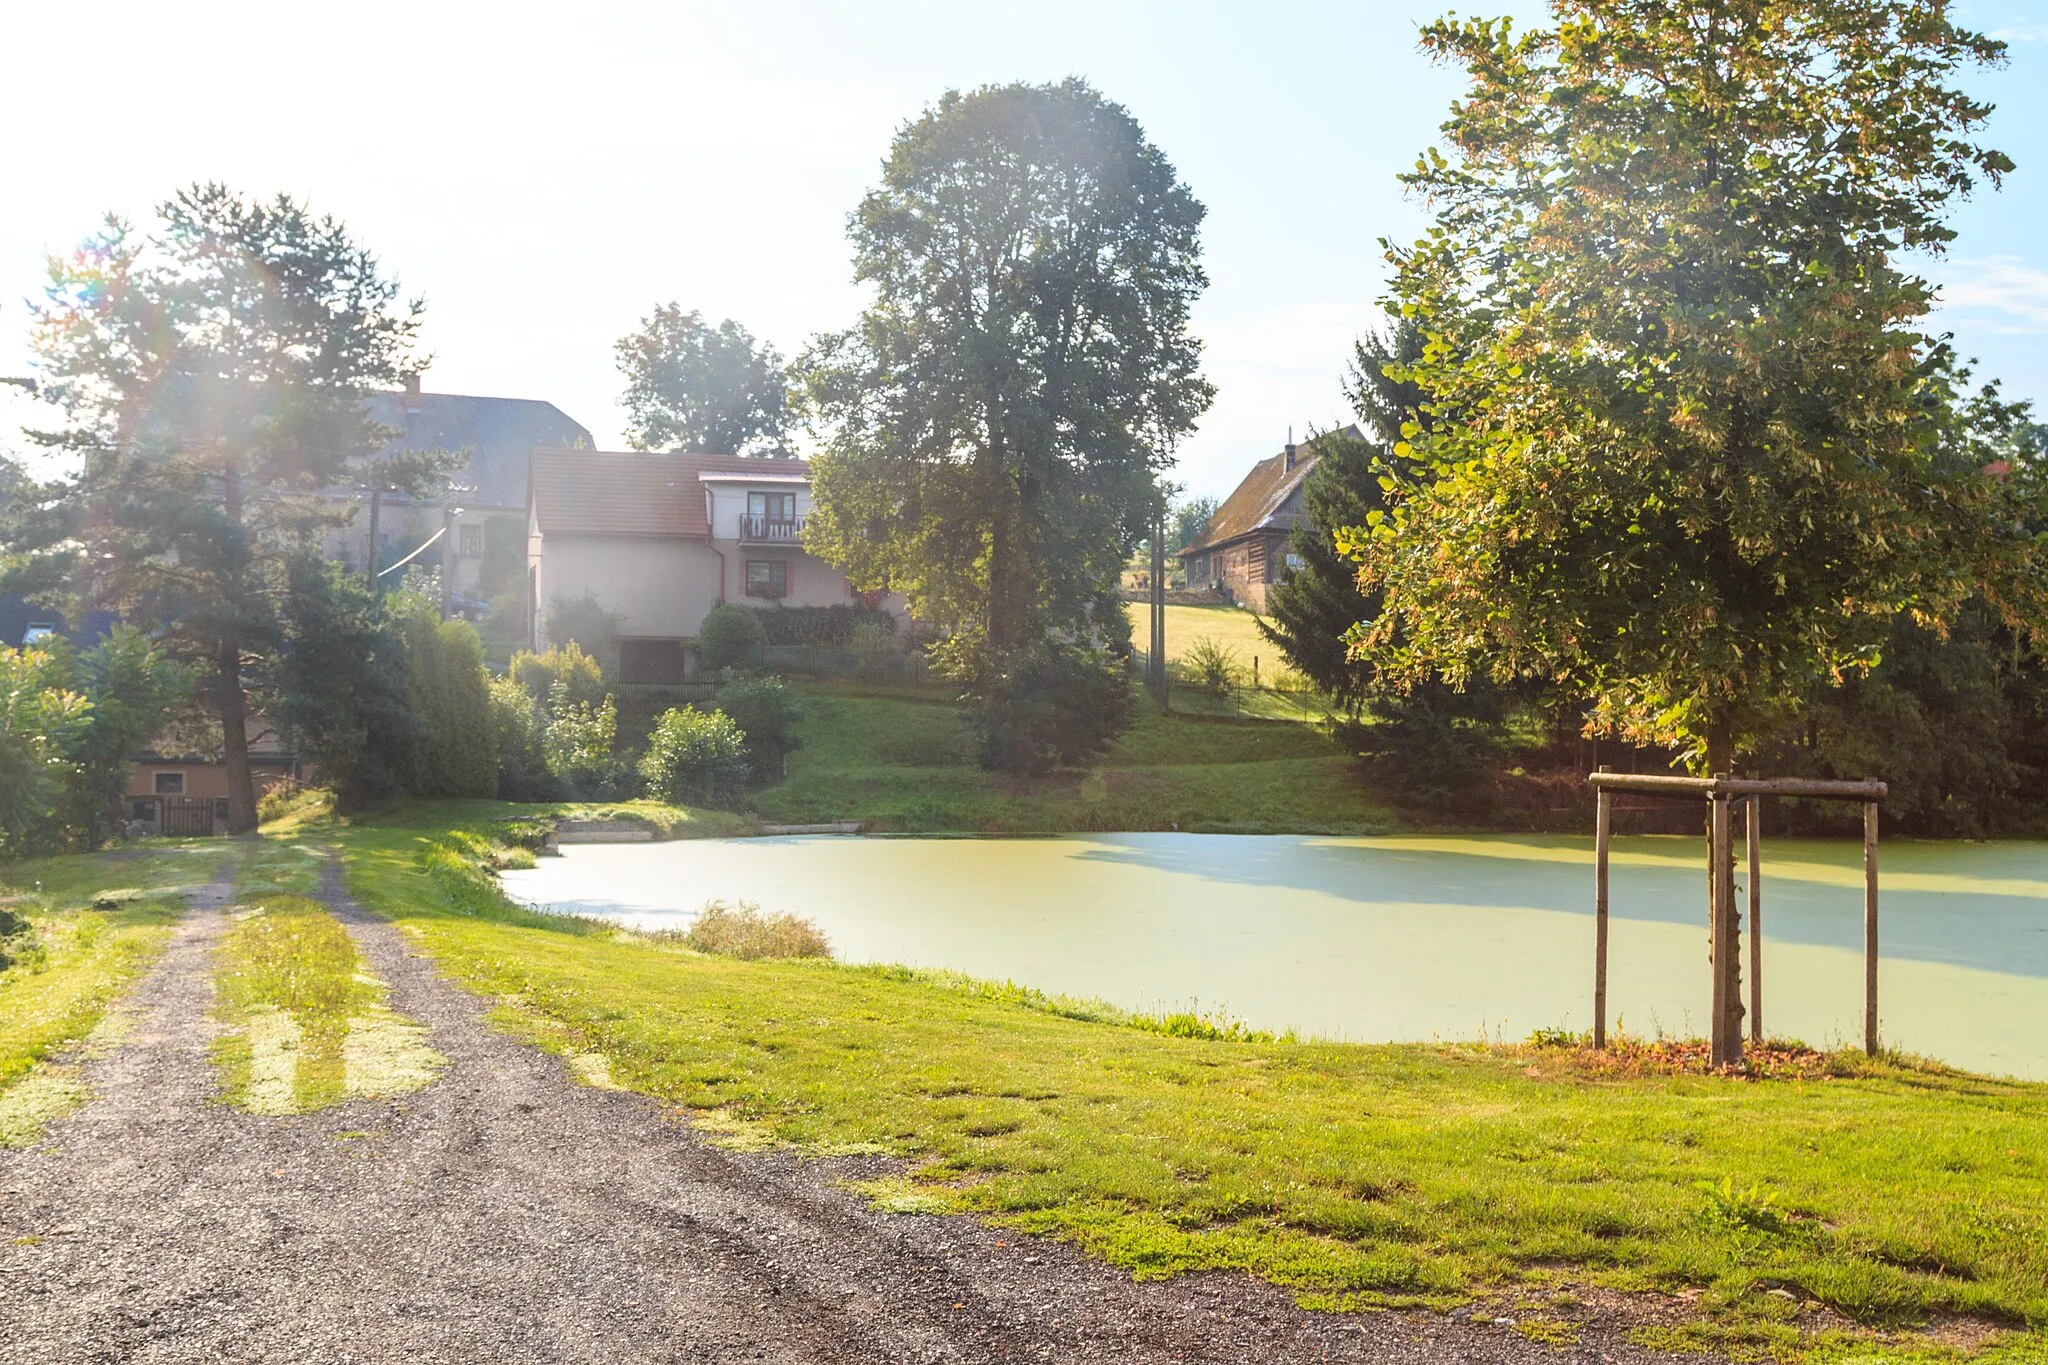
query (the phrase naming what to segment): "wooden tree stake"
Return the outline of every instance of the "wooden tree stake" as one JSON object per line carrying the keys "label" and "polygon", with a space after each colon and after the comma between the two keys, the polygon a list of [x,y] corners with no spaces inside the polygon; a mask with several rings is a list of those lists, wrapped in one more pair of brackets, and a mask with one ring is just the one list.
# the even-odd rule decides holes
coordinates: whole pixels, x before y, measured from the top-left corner
{"label": "wooden tree stake", "polygon": [[1750,971],[1750,1037],[1753,1044],[1760,1046],[1763,1042],[1761,967],[1761,907],[1760,874],[1761,796],[1748,797],[1745,836],[1748,872],[1748,924]]}
{"label": "wooden tree stake", "polygon": [[1864,807],[1865,919],[1865,1034],[1866,1054],[1875,1056],[1879,1048],[1878,1001],[1879,908],[1877,847],[1878,833],[1878,804],[1869,801]]}
{"label": "wooden tree stake", "polygon": [[[1606,1016],[1608,969],[1609,899],[1609,856],[1611,829],[1611,794],[1602,787],[1596,793],[1596,867],[1595,871],[1596,929],[1596,961],[1593,1036],[1593,1045],[1596,1050],[1604,1049],[1606,1042]],[[1608,766],[1601,765],[1599,772],[1611,771]]]}

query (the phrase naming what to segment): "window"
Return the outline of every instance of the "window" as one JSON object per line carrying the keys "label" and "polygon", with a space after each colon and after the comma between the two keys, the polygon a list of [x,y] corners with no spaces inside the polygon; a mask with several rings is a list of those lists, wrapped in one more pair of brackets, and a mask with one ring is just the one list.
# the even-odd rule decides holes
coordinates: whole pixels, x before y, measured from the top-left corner
{"label": "window", "polygon": [[154,823],[157,818],[157,801],[147,798],[137,798],[130,801],[130,818],[145,823]]}
{"label": "window", "polygon": [[464,524],[459,527],[459,557],[469,559],[480,558],[483,552],[483,526],[474,524]]}
{"label": "window", "polygon": [[787,595],[787,562],[780,560],[749,560],[746,564],[746,595],[750,597],[781,599]]}
{"label": "window", "polygon": [[1288,569],[1298,571],[1302,570],[1305,566],[1305,559],[1298,553],[1289,552],[1285,556],[1285,564]]}
{"label": "window", "polygon": [[755,492],[748,493],[748,513],[750,517],[779,522],[794,522],[796,495],[792,492]]}
{"label": "window", "polygon": [[185,773],[175,772],[156,772],[153,779],[153,790],[158,795],[182,795],[185,790]]}
{"label": "window", "polygon": [[23,647],[31,646],[44,642],[57,634],[57,626],[50,622],[34,622],[27,626],[22,639]]}

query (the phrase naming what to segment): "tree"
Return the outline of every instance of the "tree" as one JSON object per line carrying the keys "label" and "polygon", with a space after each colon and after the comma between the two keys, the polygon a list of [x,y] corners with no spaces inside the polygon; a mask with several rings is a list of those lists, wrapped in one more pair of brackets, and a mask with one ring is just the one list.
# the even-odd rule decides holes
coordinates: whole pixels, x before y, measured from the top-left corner
{"label": "tree", "polygon": [[73,675],[88,707],[82,724],[62,748],[71,766],[63,819],[71,840],[89,850],[99,848],[118,819],[133,764],[161,728],[165,713],[191,694],[191,672],[171,662],[155,643],[133,626],[123,623],[79,654]]}
{"label": "tree", "polygon": [[441,621],[435,596],[409,588],[391,600],[390,610],[402,636],[409,666],[410,708],[419,730],[413,761],[412,791],[426,797],[491,797],[497,790],[498,736],[494,731],[481,642],[473,626],[460,619]]}
{"label": "tree", "polygon": [[1189,498],[1174,504],[1168,518],[1165,551],[1168,556],[1195,544],[1221,505],[1212,497],[1203,495]]}
{"label": "tree", "polygon": [[817,503],[806,542],[864,587],[906,592],[914,615],[945,630],[934,656],[962,679],[993,679],[1011,653],[1056,633],[1086,641],[1124,620],[1113,593],[1127,550],[1151,519],[1158,473],[1211,399],[1187,316],[1204,280],[1197,235],[1204,211],[1129,113],[1077,79],[1053,85],[1004,85],[948,94],[898,134],[876,187],[852,218],[856,277],[874,296],[853,330],[817,341],[802,366],[803,396],[827,437],[812,470]]}
{"label": "tree", "polygon": [[624,401],[628,414],[627,437],[636,450],[672,449],[723,454],[784,455],[789,422],[788,383],[782,356],[731,319],[710,327],[699,313],[674,303],[658,306],[638,329],[615,343],[618,368],[628,381]]}
{"label": "tree", "polygon": [[80,468],[47,499],[49,556],[71,569],[71,595],[88,607],[113,610],[153,635],[173,657],[202,667],[201,695],[221,726],[232,832],[253,829],[257,818],[247,745],[248,669],[276,650],[288,558],[336,511],[309,496],[320,488],[353,482],[350,467],[381,446],[389,433],[371,423],[362,400],[368,389],[398,382],[410,367],[420,305],[397,306],[397,289],[339,223],[284,197],[257,204],[210,183],[185,190],[160,207],[160,232],[145,241],[117,218],[70,257],[52,259],[47,300],[36,312],[35,341],[47,396],[61,407],[68,424],[36,438],[77,458]]}
{"label": "tree", "polygon": [[1698,770],[1725,771],[1790,707],[1875,663],[1900,612],[1938,631],[1979,591],[2015,625],[2042,621],[2038,566],[2025,521],[2030,480],[2006,476],[2014,409],[1975,391],[1945,344],[1916,331],[1932,292],[1901,258],[1944,249],[1946,206],[2011,163],[1970,140],[1989,110],[1947,83],[1961,67],[1999,60],[2002,45],[1954,26],[1939,0],[1558,0],[1557,27],[1516,36],[1505,21],[1440,21],[1423,31],[1424,48],[1469,70],[1472,88],[1445,126],[1452,156],[1432,151],[1406,180],[1437,207],[1429,235],[1392,255],[1395,295],[1426,337],[1422,358],[1392,371],[1426,396],[1389,472],[1388,508],[1338,547],[1364,559],[1364,586],[1385,604],[1354,636],[1371,664],[1407,677],[1540,677],[1590,704],[1593,728],[1681,747]]}
{"label": "tree", "polygon": [[73,772],[65,754],[88,720],[89,702],[74,686],[67,662],[48,649],[0,649],[0,855],[10,859],[53,847],[59,833],[58,814],[65,784]]}
{"label": "tree", "polygon": [[344,811],[366,809],[411,788],[421,730],[412,708],[411,668],[401,631],[386,611],[386,604],[356,577],[313,551],[304,551],[289,560],[283,617],[284,645],[275,675],[281,714],[297,748],[310,759]]}

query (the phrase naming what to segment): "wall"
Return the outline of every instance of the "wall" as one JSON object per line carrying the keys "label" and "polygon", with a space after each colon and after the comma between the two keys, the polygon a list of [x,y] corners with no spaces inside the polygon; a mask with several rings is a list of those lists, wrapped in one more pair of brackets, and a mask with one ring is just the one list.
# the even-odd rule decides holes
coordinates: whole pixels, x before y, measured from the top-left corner
{"label": "wall", "polygon": [[[546,612],[557,597],[574,599],[589,593],[607,608],[622,615],[622,637],[683,638],[696,636],[701,621],[719,599],[720,567],[717,554],[705,542],[665,537],[577,537],[557,535],[539,542],[537,592],[543,649],[551,642],[546,639]],[[736,547],[725,547],[727,595],[737,598],[735,575],[743,571],[733,554]]]}

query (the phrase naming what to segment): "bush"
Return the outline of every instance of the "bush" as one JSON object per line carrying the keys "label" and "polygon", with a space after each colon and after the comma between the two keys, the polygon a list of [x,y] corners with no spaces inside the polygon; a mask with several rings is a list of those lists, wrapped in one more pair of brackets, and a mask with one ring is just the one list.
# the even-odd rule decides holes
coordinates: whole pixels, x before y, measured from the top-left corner
{"label": "bush", "polygon": [[269,789],[257,801],[258,824],[268,824],[299,814],[316,818],[331,813],[335,807],[335,794],[328,789],[317,787],[304,787],[287,780]]}
{"label": "bush", "polygon": [[1182,675],[1189,685],[1221,695],[1234,694],[1243,686],[1244,672],[1235,651],[1208,637],[1198,637],[1190,641],[1180,661]]}
{"label": "bush", "polygon": [[499,761],[498,794],[501,800],[532,801],[556,799],[562,795],[561,787],[549,770],[543,743],[545,723],[537,703],[526,687],[511,677],[490,679],[488,694],[490,721]]}
{"label": "bush", "polygon": [[744,901],[736,911],[720,900],[708,903],[682,939],[697,951],[750,960],[769,958],[829,958],[831,954],[828,942],[813,922],[784,912],[764,917],[756,904]]}
{"label": "bush", "polygon": [[733,720],[743,733],[755,781],[771,781],[781,776],[786,755],[800,744],[794,730],[803,712],[787,684],[776,678],[741,678],[725,685],[712,697],[715,708]]}
{"label": "bush", "polygon": [[1119,661],[1107,652],[1049,640],[1017,651],[982,690],[972,722],[980,739],[981,761],[985,767],[1023,774],[1041,774],[1059,764],[1078,765],[1101,753],[1131,723],[1132,687]]}
{"label": "bush", "polygon": [[410,698],[420,732],[413,763],[414,792],[426,797],[491,797],[497,792],[497,744],[492,733],[488,686],[480,640],[473,626],[463,620],[440,621],[438,605],[429,597],[408,591],[394,599],[394,615],[400,626],[410,667]]}
{"label": "bush", "polygon": [[557,679],[550,692],[541,744],[548,771],[577,797],[588,799],[616,799],[627,794],[629,771],[616,755],[617,714],[613,698],[607,694],[598,707],[572,699],[567,679]]}
{"label": "bush", "polygon": [[858,653],[871,654],[890,652],[896,648],[897,642],[893,631],[871,622],[858,625],[850,634],[846,647]]}
{"label": "bush", "polygon": [[897,627],[896,619],[885,611],[857,603],[841,603],[819,607],[776,607],[754,613],[765,631],[765,644],[772,646],[807,646],[817,648],[866,648],[855,640],[861,632],[879,633],[884,641],[882,648],[892,647]]}
{"label": "bush", "polygon": [[570,701],[594,707],[601,704],[606,693],[602,670],[597,662],[573,640],[538,654],[523,650],[513,655],[507,671],[525,690],[535,703],[546,703],[557,681],[566,682]]}
{"label": "bush", "polygon": [[556,597],[551,601],[544,630],[552,644],[558,647],[573,643],[594,660],[605,674],[615,673],[617,666],[617,638],[625,617],[604,607],[592,593],[576,598]]}
{"label": "bush", "polygon": [[700,627],[697,648],[697,659],[700,670],[714,672],[731,667],[749,667],[757,662],[760,651],[766,644],[766,632],[757,613],[743,606],[727,603],[715,607],[705,618]]}
{"label": "bush", "polygon": [[650,795],[672,804],[735,808],[744,795],[751,768],[744,734],[731,718],[719,711],[704,712],[678,707],[663,714],[651,734],[639,769],[647,781]]}

